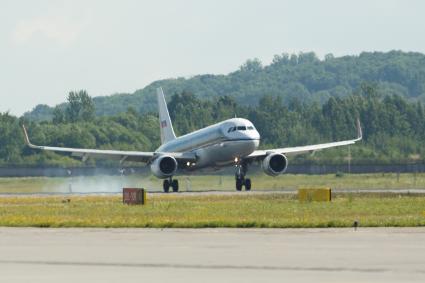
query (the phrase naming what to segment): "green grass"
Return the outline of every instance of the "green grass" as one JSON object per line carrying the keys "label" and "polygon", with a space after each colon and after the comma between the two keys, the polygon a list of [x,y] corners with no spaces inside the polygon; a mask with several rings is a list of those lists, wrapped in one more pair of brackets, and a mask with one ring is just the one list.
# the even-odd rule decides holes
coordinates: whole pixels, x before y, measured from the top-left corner
{"label": "green grass", "polygon": [[[339,192],[331,203],[310,202],[300,203],[291,195],[276,194],[258,195],[226,195],[190,196],[183,194],[149,195],[147,206],[133,206],[121,205],[121,196],[12,196],[0,197],[0,226],[71,227],[191,227],[195,228],[208,227],[350,227],[354,220],[359,220],[361,226],[425,226],[425,196],[395,196],[391,194],[343,194],[343,189],[402,189],[425,188],[425,173],[415,174],[348,174],[338,177],[334,174],[324,175],[284,175],[274,178],[260,174],[252,176],[254,190],[270,189],[275,191],[308,187],[328,186],[335,192]],[[151,176],[133,176],[120,177],[107,176],[62,178],[0,178],[0,193],[24,193],[69,192],[70,184],[73,192],[120,191],[122,187],[143,187],[149,190],[161,190],[161,181]],[[234,176],[210,176],[179,176],[181,190],[227,190],[234,191]],[[71,198],[71,203],[62,202],[64,198]]]}
{"label": "green grass", "polygon": [[[272,177],[261,174],[249,175],[252,179],[253,190],[272,190],[297,189],[298,187],[321,186],[331,187],[333,189],[404,189],[425,188],[425,173],[420,173],[416,174],[410,173],[402,174],[388,173],[384,174],[380,173],[378,174],[345,174],[341,177],[337,177],[335,174],[321,175],[304,175],[286,174],[276,177]],[[144,187],[150,191],[155,190],[159,191],[162,190],[162,181],[152,176],[146,176],[132,175],[130,176],[107,176],[85,177],[59,178],[36,177],[22,178],[0,178],[0,193],[29,193],[52,192],[70,192],[69,187],[74,192],[94,192],[104,191],[119,192],[122,187]],[[178,176],[181,191],[191,190],[191,191],[214,190],[234,190],[234,177],[228,175],[222,176],[209,175],[205,176]]]}
{"label": "green grass", "polygon": [[120,196],[70,196],[70,202],[64,202],[64,197],[53,196],[45,197],[12,196],[0,198],[0,226],[49,227],[179,227],[193,228],[216,227],[267,227],[274,228],[317,227],[351,227],[354,220],[358,220],[363,227],[392,226],[402,227],[425,226],[425,196],[387,196],[381,197],[374,195],[344,195],[338,196],[331,202],[309,202],[299,203],[295,196],[279,194],[255,195],[218,195],[198,196],[176,195],[150,195],[148,197],[148,204],[144,206],[134,206],[122,205]]}

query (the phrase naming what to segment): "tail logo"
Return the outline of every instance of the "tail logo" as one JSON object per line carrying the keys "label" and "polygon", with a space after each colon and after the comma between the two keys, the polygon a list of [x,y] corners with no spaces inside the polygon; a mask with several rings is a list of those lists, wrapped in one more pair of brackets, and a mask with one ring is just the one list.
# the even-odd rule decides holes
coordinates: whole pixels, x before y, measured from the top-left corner
{"label": "tail logo", "polygon": [[161,128],[163,128],[167,127],[167,123],[166,120],[162,120],[164,121],[161,121]]}

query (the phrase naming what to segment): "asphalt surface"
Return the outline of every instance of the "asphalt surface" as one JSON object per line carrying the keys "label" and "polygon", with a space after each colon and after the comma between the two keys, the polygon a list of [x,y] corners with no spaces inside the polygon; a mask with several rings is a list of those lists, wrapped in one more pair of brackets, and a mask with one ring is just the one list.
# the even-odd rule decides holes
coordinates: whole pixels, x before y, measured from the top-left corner
{"label": "asphalt surface", "polygon": [[356,231],[352,229],[167,229],[74,229],[0,228],[0,282],[202,282],[402,282],[425,282],[425,228],[360,228]]}
{"label": "asphalt surface", "polygon": [[[286,194],[293,195],[298,193],[298,190],[294,189],[274,190],[260,189],[262,190],[243,191],[239,191],[231,190],[227,191],[215,190],[193,191],[184,191],[176,193],[165,193],[161,191],[150,191],[148,192],[154,195],[162,195],[171,194],[183,196],[190,195],[200,195],[198,196],[207,195],[245,195],[243,194],[252,195],[277,194]],[[425,195],[425,189],[333,189],[331,194],[366,194],[364,193],[373,194],[379,194],[383,193],[388,194],[400,194],[404,195],[408,194],[421,195]]]}

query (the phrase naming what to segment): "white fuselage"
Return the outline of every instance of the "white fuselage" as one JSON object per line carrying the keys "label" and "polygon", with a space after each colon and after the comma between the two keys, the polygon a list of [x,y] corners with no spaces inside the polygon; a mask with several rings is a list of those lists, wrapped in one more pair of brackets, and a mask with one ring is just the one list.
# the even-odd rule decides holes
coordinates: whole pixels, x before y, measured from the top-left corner
{"label": "white fuselage", "polygon": [[260,135],[253,125],[249,120],[240,118],[233,118],[179,137],[164,144],[159,147],[155,152],[192,152],[196,154],[197,158],[197,163],[189,165],[187,169],[197,169],[207,167],[221,167],[234,163],[236,158],[240,159],[250,154],[258,148],[260,141]]}

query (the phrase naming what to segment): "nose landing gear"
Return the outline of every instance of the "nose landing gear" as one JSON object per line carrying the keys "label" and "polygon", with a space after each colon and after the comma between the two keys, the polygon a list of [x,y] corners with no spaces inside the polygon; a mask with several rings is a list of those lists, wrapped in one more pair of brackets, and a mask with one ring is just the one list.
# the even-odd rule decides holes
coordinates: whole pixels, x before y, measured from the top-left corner
{"label": "nose landing gear", "polygon": [[248,191],[252,190],[251,189],[251,179],[247,178],[241,177],[236,176],[236,189],[237,191],[241,191],[243,186],[245,186],[245,190]]}
{"label": "nose landing gear", "polygon": [[174,179],[174,181],[171,176],[170,178],[163,181],[163,189],[165,193],[168,193],[171,186],[173,192],[178,192],[179,188],[178,180]]}
{"label": "nose landing gear", "polygon": [[235,175],[236,185],[236,189],[237,191],[241,191],[243,186],[245,186],[245,190],[248,191],[252,190],[251,189],[251,179],[245,177],[247,171],[247,167],[248,167],[246,163],[242,163],[240,164],[236,164],[236,171]]}

